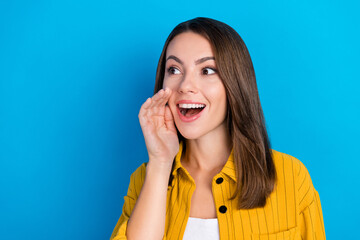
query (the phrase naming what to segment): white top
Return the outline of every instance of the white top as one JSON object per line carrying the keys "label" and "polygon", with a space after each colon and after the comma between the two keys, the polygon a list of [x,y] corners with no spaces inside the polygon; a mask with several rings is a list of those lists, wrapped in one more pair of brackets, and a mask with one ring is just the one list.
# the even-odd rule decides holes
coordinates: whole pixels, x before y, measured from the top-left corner
{"label": "white top", "polygon": [[203,239],[210,240],[218,240],[220,239],[219,234],[219,230],[218,219],[216,218],[209,219],[205,219],[189,217],[184,234],[183,239],[184,240],[199,240]]}

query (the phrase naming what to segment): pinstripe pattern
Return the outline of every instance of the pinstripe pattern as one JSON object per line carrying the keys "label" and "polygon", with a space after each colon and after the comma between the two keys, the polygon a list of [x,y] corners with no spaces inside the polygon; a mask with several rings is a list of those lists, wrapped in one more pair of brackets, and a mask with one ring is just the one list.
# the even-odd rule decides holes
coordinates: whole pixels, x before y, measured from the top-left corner
{"label": "pinstripe pattern", "polygon": [[[223,170],[214,177],[212,185],[212,191],[215,203],[219,225],[220,239],[239,240],[276,240],[293,239],[297,240],[314,239],[320,240],[326,239],[322,212],[319,195],[313,185],[308,171],[301,161],[287,154],[272,150],[273,157],[277,173],[277,181],[274,190],[269,197],[264,207],[246,210],[237,210],[237,199],[229,200],[230,196],[236,191],[236,180],[235,166],[232,152]],[[195,182],[189,173],[181,164],[182,142],[175,160],[172,171],[173,179],[172,185],[168,187],[166,213],[166,221],[164,239],[173,240],[182,239],[190,212],[191,197],[195,189]],[[116,240],[126,239],[125,234],[129,217],[139,195],[145,178],[146,164],[144,163],[131,175],[128,192],[124,199],[123,211],[110,239]],[[222,206],[226,206],[227,210],[224,214],[218,210]],[[220,184],[216,184],[216,179],[220,177],[224,179]]]}

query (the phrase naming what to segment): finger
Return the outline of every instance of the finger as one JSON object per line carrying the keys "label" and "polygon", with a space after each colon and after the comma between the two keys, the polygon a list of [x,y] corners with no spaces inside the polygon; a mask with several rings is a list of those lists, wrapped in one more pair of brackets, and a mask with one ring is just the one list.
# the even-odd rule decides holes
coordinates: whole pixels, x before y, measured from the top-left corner
{"label": "finger", "polygon": [[149,118],[147,119],[153,118],[153,121],[155,118],[153,117],[157,117],[155,121],[157,126],[160,126],[165,124],[165,106],[171,94],[171,90],[167,88],[159,91],[152,99],[156,98],[155,99],[146,112],[144,117]]}
{"label": "finger", "polygon": [[139,115],[144,115],[144,113],[148,110],[152,103],[152,99],[150,98],[148,98],[142,105],[139,112]]}
{"label": "finger", "polygon": [[138,115],[140,122],[143,122],[145,119],[146,113],[147,113],[150,106],[152,102],[152,99],[150,98],[148,98],[142,105],[141,107]]}
{"label": "finger", "polygon": [[164,89],[162,89],[157,92],[152,98],[148,98],[144,104],[142,106],[139,113],[139,118],[142,118],[145,123],[147,118],[156,115],[163,115],[164,117],[164,108],[159,108],[159,106],[164,106],[168,100],[171,94],[171,90],[168,88]]}
{"label": "finger", "polygon": [[166,106],[165,109],[165,124],[167,128],[168,129],[174,131],[176,131],[176,128],[174,123],[174,119],[171,111],[169,106]]}
{"label": "finger", "polygon": [[169,99],[171,95],[171,90],[167,88],[164,90],[164,94],[161,99],[158,100],[156,104],[154,104],[154,107],[161,107],[165,106],[165,105]]}
{"label": "finger", "polygon": [[164,90],[162,89],[160,89],[152,98],[152,103],[150,107],[151,108],[157,105],[158,101],[161,100],[164,94]]}
{"label": "finger", "polygon": [[150,97],[148,98],[147,99],[143,104],[141,107],[141,109],[148,109],[152,102],[152,100]]}

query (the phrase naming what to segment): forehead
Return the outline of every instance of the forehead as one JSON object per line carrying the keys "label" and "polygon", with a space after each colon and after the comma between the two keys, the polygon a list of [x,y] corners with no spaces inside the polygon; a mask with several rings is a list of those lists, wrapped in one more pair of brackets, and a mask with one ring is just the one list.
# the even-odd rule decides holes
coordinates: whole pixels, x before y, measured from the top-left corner
{"label": "forehead", "polygon": [[184,32],[174,37],[170,42],[167,48],[166,54],[166,58],[171,55],[181,58],[188,59],[186,58],[198,57],[196,58],[202,57],[213,56],[212,48],[210,42],[206,38],[199,34],[192,32]]}

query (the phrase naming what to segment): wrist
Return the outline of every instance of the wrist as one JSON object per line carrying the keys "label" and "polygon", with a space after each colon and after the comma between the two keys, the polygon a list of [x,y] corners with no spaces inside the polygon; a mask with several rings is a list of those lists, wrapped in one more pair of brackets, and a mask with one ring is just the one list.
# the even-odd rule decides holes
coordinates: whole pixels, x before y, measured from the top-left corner
{"label": "wrist", "polygon": [[174,160],[162,159],[157,158],[149,157],[149,162],[146,164],[151,168],[155,168],[159,171],[164,172],[169,171],[170,173],[173,163]]}
{"label": "wrist", "polygon": [[149,161],[146,167],[146,175],[149,176],[156,176],[156,177],[168,179],[170,175],[172,168],[172,162],[170,163],[162,163],[149,160]]}

